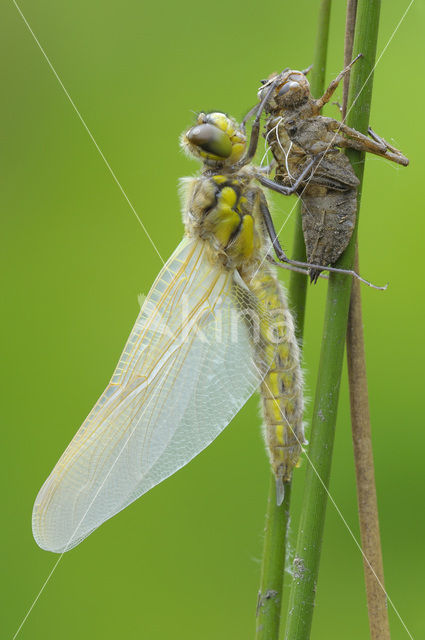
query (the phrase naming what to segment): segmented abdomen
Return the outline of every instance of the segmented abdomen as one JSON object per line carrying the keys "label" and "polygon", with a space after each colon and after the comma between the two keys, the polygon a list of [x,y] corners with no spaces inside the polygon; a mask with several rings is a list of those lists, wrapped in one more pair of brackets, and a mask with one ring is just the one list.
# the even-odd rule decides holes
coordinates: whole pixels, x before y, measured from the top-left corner
{"label": "segmented abdomen", "polygon": [[257,298],[261,306],[272,319],[272,330],[261,329],[262,342],[261,347],[263,360],[269,369],[261,385],[261,391],[264,420],[264,435],[276,481],[278,505],[282,502],[284,494],[284,483],[291,479],[292,471],[298,461],[304,441],[303,424],[303,385],[299,347],[295,336],[293,319],[288,307],[284,290],[269,266],[264,264],[249,284],[250,288]]}

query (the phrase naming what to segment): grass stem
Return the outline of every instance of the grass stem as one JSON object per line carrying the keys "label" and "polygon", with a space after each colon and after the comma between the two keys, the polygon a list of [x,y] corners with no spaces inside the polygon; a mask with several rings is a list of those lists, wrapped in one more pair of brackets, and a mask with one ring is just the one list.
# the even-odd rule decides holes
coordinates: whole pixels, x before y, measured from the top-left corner
{"label": "grass stem", "polygon": [[[313,97],[319,97],[324,91],[329,28],[331,4],[331,0],[321,0],[319,8],[319,15],[314,55],[310,81],[311,90]],[[297,338],[301,346],[303,336],[308,278],[304,275],[291,271],[289,287],[289,303],[295,319]],[[298,202],[296,209],[296,217],[294,235],[292,259],[302,262],[306,262],[306,254],[305,245],[302,227],[301,210],[301,202]]]}
{"label": "grass stem", "polygon": [[291,490],[291,484],[286,484],[285,489],[285,496],[282,504],[277,507],[276,492],[276,482],[274,474],[270,473],[270,486],[267,505],[261,575],[260,588],[258,596],[256,618],[256,640],[274,640],[278,638],[279,632],[282,594],[284,576],[287,529],[288,531]]}
{"label": "grass stem", "polygon": [[[367,378],[360,283],[356,280],[352,286],[346,343],[350,398],[351,420],[356,476],[359,517],[362,546],[367,562],[364,558],[364,570],[368,611],[371,640],[390,640],[390,633],[386,595],[384,589],[384,576],[375,479]],[[344,66],[347,66],[352,58],[357,10],[357,0],[348,0],[344,56]],[[349,73],[344,78],[343,120],[345,119],[349,88]],[[357,242],[354,267],[359,273],[359,259]]]}
{"label": "grass stem", "polygon": [[[320,360],[308,455],[310,462],[307,468],[302,511],[294,561],[294,577],[291,588],[285,640],[307,640],[310,636],[320,560],[329,484],[337,409],[352,281],[351,277],[330,273]],[[353,54],[363,53],[363,59],[352,69],[347,118],[348,125],[362,131],[367,131],[372,91],[373,68],[375,63],[380,7],[380,0],[358,0],[357,25]],[[348,246],[336,266],[349,269],[353,267],[359,215],[357,215],[356,227]],[[349,154],[358,178],[362,181],[365,155],[351,150]],[[361,184],[357,198],[360,204]]]}
{"label": "grass stem", "polygon": [[[283,584],[284,580],[285,558],[291,494],[291,484],[286,484],[284,501],[279,508],[276,503],[275,484],[275,476],[271,473],[269,494],[267,505],[260,585],[256,618],[256,640],[277,640],[279,633]],[[329,27],[331,0],[322,0],[319,9],[319,16],[311,82],[313,95],[318,96],[323,92],[324,84]],[[291,272],[289,287],[289,304],[295,318],[296,336],[301,347],[303,334],[308,278],[303,274]],[[305,246],[301,221],[300,202],[297,206],[292,258],[299,261],[306,261]]]}

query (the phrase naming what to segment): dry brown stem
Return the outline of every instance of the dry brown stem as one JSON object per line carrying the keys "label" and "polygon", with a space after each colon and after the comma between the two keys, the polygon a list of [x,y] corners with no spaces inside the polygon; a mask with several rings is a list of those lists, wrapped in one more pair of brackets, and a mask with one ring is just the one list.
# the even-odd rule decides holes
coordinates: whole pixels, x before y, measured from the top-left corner
{"label": "dry brown stem", "polygon": [[[356,474],[361,541],[364,554],[364,570],[371,640],[390,640],[390,633],[384,578],[374,467],[366,367],[360,283],[353,280],[350,303],[347,333],[347,352],[352,431]],[[344,54],[344,65],[348,64],[352,57],[357,5],[357,0],[348,0],[347,7],[346,30]],[[349,74],[344,78],[343,97],[343,118],[345,118],[349,86]],[[358,272],[359,264],[358,245],[356,246],[354,269]]]}

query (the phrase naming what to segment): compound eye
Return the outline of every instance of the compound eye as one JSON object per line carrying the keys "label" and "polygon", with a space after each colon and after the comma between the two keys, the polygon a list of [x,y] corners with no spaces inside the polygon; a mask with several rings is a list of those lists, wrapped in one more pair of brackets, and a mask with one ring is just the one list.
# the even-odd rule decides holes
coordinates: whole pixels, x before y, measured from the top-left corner
{"label": "compound eye", "polygon": [[210,124],[202,124],[191,128],[187,133],[186,136],[190,143],[199,147],[206,152],[222,158],[229,158],[232,152],[232,144],[227,134],[219,129],[215,126]]}
{"label": "compound eye", "polygon": [[299,87],[299,86],[298,82],[297,82],[287,81],[280,90],[278,94],[280,96],[284,95],[285,94],[289,91],[295,88]]}

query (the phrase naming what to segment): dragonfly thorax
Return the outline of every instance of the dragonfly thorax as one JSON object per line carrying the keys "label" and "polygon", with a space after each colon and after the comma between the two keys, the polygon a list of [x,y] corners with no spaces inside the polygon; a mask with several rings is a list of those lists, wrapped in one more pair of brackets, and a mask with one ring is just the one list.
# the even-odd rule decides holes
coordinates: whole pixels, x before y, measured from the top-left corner
{"label": "dragonfly thorax", "polygon": [[259,189],[253,182],[248,172],[241,171],[240,174],[227,173],[204,174],[197,178],[189,179],[184,216],[186,231],[189,235],[197,235],[208,243],[212,262],[219,262],[229,269],[238,269],[248,266],[259,259],[263,243],[257,212]]}

